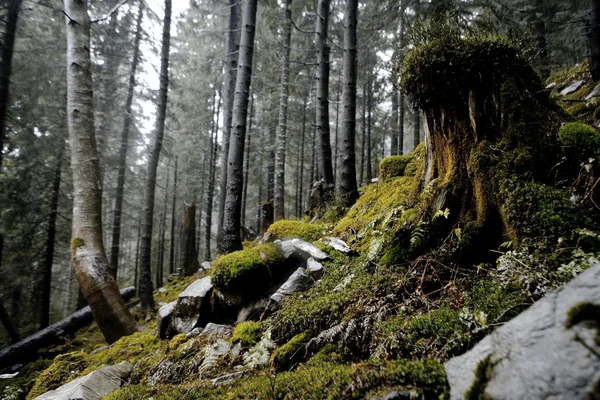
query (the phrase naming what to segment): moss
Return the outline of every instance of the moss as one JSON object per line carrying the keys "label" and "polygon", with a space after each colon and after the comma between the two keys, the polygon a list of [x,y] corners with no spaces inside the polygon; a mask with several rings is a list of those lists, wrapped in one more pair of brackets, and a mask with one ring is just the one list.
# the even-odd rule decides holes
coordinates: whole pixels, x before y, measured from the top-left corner
{"label": "moss", "polygon": [[311,224],[304,222],[292,220],[281,220],[272,224],[267,231],[270,235],[270,239],[278,239],[297,238],[311,242],[317,240],[322,235],[323,227],[317,224]]}
{"label": "moss", "polygon": [[83,246],[85,245],[85,241],[81,238],[77,237],[73,237],[71,241],[71,252],[74,253],[78,248]]}
{"label": "moss", "polygon": [[155,291],[154,294],[155,304],[165,303],[169,303],[173,301],[177,300],[179,294],[184,291],[186,287],[187,287],[195,281],[201,277],[196,274],[192,276],[182,276],[178,275],[173,277],[171,281],[167,283],[164,287],[165,291]]}
{"label": "moss", "polygon": [[154,333],[152,329],[147,329],[143,332],[137,332],[132,335],[124,336],[104,350],[95,354],[90,356],[90,362],[97,366],[104,364],[111,365],[117,364],[124,360],[134,364],[142,358],[158,350],[163,342]]}
{"label": "moss", "polygon": [[336,344],[329,343],[319,350],[315,355],[311,357],[307,363],[308,365],[317,366],[334,363],[339,364],[345,363],[349,359],[351,354],[350,350],[346,347],[341,347],[340,345]]}
{"label": "moss", "polygon": [[0,398],[17,399],[25,398],[25,396],[31,389],[40,374],[52,364],[52,360],[44,359],[40,359],[28,364],[21,369],[16,377],[8,379],[0,379]]}
{"label": "moss", "polygon": [[[413,154],[408,154],[406,155],[395,155],[386,157],[381,160],[379,165],[380,177],[383,181],[384,180],[395,177],[403,176],[405,175],[410,176],[412,175],[407,174],[407,166],[413,161]],[[414,167],[408,171],[414,173]]]}
{"label": "moss", "polygon": [[281,264],[283,260],[283,256],[275,244],[266,244],[252,248],[234,252],[219,257],[215,262],[210,272],[212,278],[212,282],[217,288],[233,291],[238,291],[245,294],[254,294],[258,293],[266,287],[271,280],[273,276],[277,274],[277,269]]}
{"label": "moss", "polygon": [[26,399],[32,399],[50,390],[55,389],[79,376],[88,366],[90,362],[90,358],[87,354],[80,352],[73,352],[57,356],[52,364],[45,371],[40,374],[28,395]]}
{"label": "moss", "polygon": [[600,133],[590,126],[586,124],[578,122],[571,122],[562,126],[559,131],[559,138],[564,152],[578,167],[581,162],[587,163],[589,158],[594,158],[600,156]]}
{"label": "moss", "polygon": [[232,342],[241,342],[242,346],[249,347],[253,346],[259,342],[261,338],[261,323],[254,321],[248,321],[239,323],[235,327],[231,339]]}
{"label": "moss", "polygon": [[567,317],[566,328],[570,328],[575,325],[581,322],[590,320],[596,322],[600,327],[600,305],[595,304],[588,302],[583,302],[575,305],[568,310]]}
{"label": "moss", "polygon": [[278,348],[273,352],[271,360],[273,366],[276,371],[283,371],[291,369],[295,363],[304,358],[305,355],[303,350],[306,344],[311,337],[309,332],[303,332],[295,336],[282,346]]}
{"label": "moss", "polygon": [[465,394],[465,400],[487,400],[491,398],[485,394],[485,390],[490,379],[493,366],[491,362],[491,356],[488,356],[477,364],[476,368],[474,372],[475,378],[469,390]]}
{"label": "moss", "polygon": [[496,323],[505,322],[517,315],[531,302],[522,289],[517,286],[510,286],[506,287],[498,283],[488,280],[484,280],[474,284],[470,290],[468,304],[471,309],[485,313],[487,316],[487,321],[491,323]]}
{"label": "moss", "polygon": [[588,80],[591,78],[590,73],[589,62],[585,61],[572,67],[557,71],[551,75],[546,79],[545,84],[548,85],[552,83],[558,84],[553,88],[553,92],[562,90],[566,85],[574,81],[579,80]]}

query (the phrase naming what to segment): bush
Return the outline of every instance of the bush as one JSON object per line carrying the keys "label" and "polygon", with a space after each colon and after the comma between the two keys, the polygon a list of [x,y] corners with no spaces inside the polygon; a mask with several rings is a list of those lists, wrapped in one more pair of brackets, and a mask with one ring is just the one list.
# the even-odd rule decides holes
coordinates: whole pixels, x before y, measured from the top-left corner
{"label": "bush", "polygon": [[316,225],[294,220],[281,220],[272,224],[267,231],[269,234],[271,239],[278,239],[297,238],[311,242],[317,240],[322,234],[322,226]]}

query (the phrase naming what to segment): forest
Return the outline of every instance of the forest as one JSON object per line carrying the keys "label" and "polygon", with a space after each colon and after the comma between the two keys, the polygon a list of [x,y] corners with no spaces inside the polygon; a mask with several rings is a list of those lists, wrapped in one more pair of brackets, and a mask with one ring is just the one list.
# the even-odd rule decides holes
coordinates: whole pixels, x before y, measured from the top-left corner
{"label": "forest", "polygon": [[[86,398],[137,399],[265,398],[477,399],[554,398],[592,399],[600,397],[600,335],[600,274],[597,267],[600,245],[600,0],[345,0],[102,0],[0,0],[0,399]],[[101,371],[117,377],[114,389],[82,394],[67,386]],[[565,349],[553,359],[543,355],[546,346]]]}

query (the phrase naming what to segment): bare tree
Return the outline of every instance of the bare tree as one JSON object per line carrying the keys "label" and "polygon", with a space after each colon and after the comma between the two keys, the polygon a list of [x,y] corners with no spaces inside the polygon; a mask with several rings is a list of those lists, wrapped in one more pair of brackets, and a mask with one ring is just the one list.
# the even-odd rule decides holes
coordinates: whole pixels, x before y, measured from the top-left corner
{"label": "bare tree", "polygon": [[99,184],[100,174],[94,127],[93,100],[90,53],[90,17],[87,13],[87,0],[64,0],[67,28],[67,107],[74,195],[73,204],[71,255],[73,270],[84,296],[92,311],[97,324],[108,342],[113,342],[123,336],[136,332],[136,323],[127,308],[114,279],[111,274],[102,239],[102,223],[101,210],[102,190]]}

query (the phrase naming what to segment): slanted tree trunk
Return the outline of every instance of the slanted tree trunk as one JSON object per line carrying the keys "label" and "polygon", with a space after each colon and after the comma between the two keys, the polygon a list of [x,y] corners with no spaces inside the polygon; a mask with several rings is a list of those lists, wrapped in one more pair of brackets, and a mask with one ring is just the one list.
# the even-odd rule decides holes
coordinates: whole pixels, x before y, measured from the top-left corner
{"label": "slanted tree trunk", "polygon": [[284,40],[282,52],[283,53],[280,92],[279,114],[276,144],[275,170],[274,193],[274,220],[285,219],[284,199],[285,195],[285,172],[286,150],[286,141],[289,91],[289,76],[292,24],[292,15],[291,6],[292,0],[285,0],[285,21],[283,26],[284,32],[283,34]]}
{"label": "slanted tree trunk", "polygon": [[94,130],[93,99],[90,54],[90,20],[87,10],[87,0],[64,0],[67,26],[67,106],[74,194],[73,203],[71,258],[74,273],[79,283],[82,292],[93,313],[95,319],[106,340],[111,343],[123,336],[136,332],[136,323],[126,307],[115,281],[111,274],[102,239],[102,225],[101,212],[102,190],[99,185],[100,175]]}
{"label": "slanted tree trunk", "polygon": [[600,80],[600,4],[600,0],[589,0],[589,11],[588,30],[587,34],[590,48],[590,66],[592,78],[596,81]]}
{"label": "slanted tree trunk", "polygon": [[131,68],[129,75],[128,92],[126,100],[125,109],[121,138],[117,171],[117,183],[113,213],[112,241],[110,257],[111,272],[115,278],[117,277],[120,247],[122,209],[124,197],[125,178],[129,140],[129,135],[132,116],[132,108],[134,92],[136,84],[136,77],[140,54],[140,45],[142,33],[143,5],[143,1],[140,1],[136,23],[136,32],[134,42],[134,50]]}
{"label": "slanted tree trunk", "polygon": [[184,212],[179,243],[180,247],[179,268],[184,276],[191,276],[199,270],[199,265],[197,253],[195,250],[195,240],[196,228],[195,224],[196,218],[196,206],[193,202]]}
{"label": "slanted tree trunk", "polygon": [[247,194],[249,179],[250,162],[251,148],[252,128],[254,115],[254,106],[255,102],[252,93],[250,95],[250,112],[247,135],[247,144],[246,148],[245,161],[244,180],[243,197],[242,204],[241,221],[242,225],[245,225],[246,221],[245,222],[247,203]]}
{"label": "slanted tree trunk", "polygon": [[177,189],[178,165],[178,156],[176,156],[175,161],[175,165],[173,186],[172,207],[171,219],[170,236],[170,245],[169,268],[169,273],[172,274],[174,273],[175,258],[175,231],[176,211]]}
{"label": "slanted tree trunk", "polygon": [[63,159],[63,150],[64,146],[61,141],[61,147],[57,159],[52,190],[50,209],[46,241],[46,251],[44,263],[42,271],[40,297],[41,295],[40,308],[40,330],[49,325],[49,321],[51,294],[52,268],[54,255],[56,231],[56,221],[58,213],[58,203],[60,191],[61,176]]}
{"label": "slanted tree trunk", "polygon": [[355,133],[356,121],[356,89],[357,67],[356,62],[357,49],[356,45],[357,41],[356,33],[357,29],[358,0],[348,0],[346,4],[344,40],[343,69],[343,82],[342,105],[343,106],[341,135],[342,139],[339,192],[346,206],[352,206],[358,197],[358,191],[356,179]]}
{"label": "slanted tree trunk", "polygon": [[219,251],[224,254],[237,250],[242,250],[242,245],[240,228],[241,198],[243,186],[243,159],[245,140],[249,89],[251,84],[255,29],[257,5],[257,0],[244,0],[244,6],[242,26],[243,27],[240,42],[240,53],[238,61],[238,71],[236,79],[236,86],[233,110],[233,126],[230,144],[229,167],[227,171],[227,188],[223,227],[223,238],[218,243]]}
{"label": "slanted tree trunk", "polygon": [[240,41],[242,10],[241,1],[237,0],[229,0],[229,15],[228,32],[226,48],[227,58],[225,69],[225,79],[223,95],[223,113],[224,122],[222,144],[219,165],[220,174],[218,212],[217,235],[217,241],[220,242],[223,232],[224,211],[226,196],[228,172],[228,163],[230,147],[230,138],[232,129],[233,109],[236,86]]}
{"label": "slanted tree trunk", "polygon": [[204,261],[211,261],[211,236],[212,222],[213,198],[215,186],[216,162],[216,158],[218,147],[217,138],[218,124],[218,120],[220,112],[221,103],[220,99],[221,95],[219,91],[219,101],[214,100],[216,104],[213,105],[213,110],[216,109],[216,114],[213,116],[211,138],[211,145],[210,172],[208,192],[206,208],[205,244]]}
{"label": "slanted tree trunk", "polygon": [[171,0],[165,0],[165,14],[163,26],[161,57],[160,84],[157,109],[157,115],[154,139],[149,157],[147,178],[145,188],[145,198],[142,223],[140,258],[140,276],[139,291],[141,302],[141,308],[146,312],[154,308],[153,289],[151,274],[151,248],[157,169],[163,140],[166,112],[169,80],[168,74],[169,66],[170,33],[171,17]]}
{"label": "slanted tree trunk", "polygon": [[329,111],[329,102],[330,48],[327,42],[328,38],[328,25],[330,4],[330,0],[319,0],[317,7],[317,12],[315,42],[317,49],[317,74],[316,78],[317,82],[316,95],[316,134],[318,150],[319,169],[319,173],[325,181],[325,194],[324,198],[327,202],[330,193],[335,185],[332,164],[332,154],[330,140]]}
{"label": "slanted tree trunk", "polygon": [[4,143],[6,132],[6,117],[8,108],[10,79],[12,71],[12,62],[14,45],[18,19],[22,0],[8,0],[8,7],[6,19],[6,26],[4,34],[4,39],[0,48],[0,172],[2,169]]}

